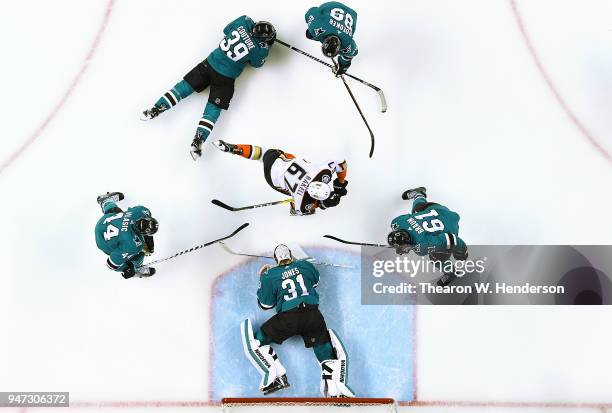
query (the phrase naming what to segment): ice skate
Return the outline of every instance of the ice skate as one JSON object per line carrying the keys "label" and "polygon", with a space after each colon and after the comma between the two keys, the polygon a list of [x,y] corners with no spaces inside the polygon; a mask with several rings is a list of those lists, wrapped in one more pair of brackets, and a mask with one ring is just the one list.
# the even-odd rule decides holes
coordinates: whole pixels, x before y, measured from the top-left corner
{"label": "ice skate", "polygon": [[213,145],[218,149],[224,152],[240,155],[243,153],[243,150],[236,145],[229,143],[226,142],[222,140],[218,140],[213,142]]}
{"label": "ice skate", "polygon": [[285,375],[280,376],[282,377],[277,377],[274,382],[262,389],[261,390],[265,396],[283,389],[286,388],[290,387],[290,384],[288,383],[287,376]]}
{"label": "ice skate", "polygon": [[159,106],[161,107],[155,106],[142,112],[141,116],[141,120],[143,121],[147,121],[155,118],[168,109],[163,105]]}
{"label": "ice skate", "polygon": [[405,200],[410,200],[414,199],[420,195],[426,197],[426,188],[424,187],[416,187],[418,188],[410,189],[406,190],[402,195],[402,199]]}
{"label": "ice skate", "polygon": [[97,198],[97,202],[101,207],[104,203],[109,202],[118,202],[124,199],[124,194],[120,192],[108,192],[105,194],[99,195]]}

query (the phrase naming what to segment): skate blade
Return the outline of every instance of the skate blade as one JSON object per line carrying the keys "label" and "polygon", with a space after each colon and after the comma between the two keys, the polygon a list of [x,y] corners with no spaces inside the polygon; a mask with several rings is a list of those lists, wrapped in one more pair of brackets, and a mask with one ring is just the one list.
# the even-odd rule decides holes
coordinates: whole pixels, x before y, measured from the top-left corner
{"label": "skate blade", "polygon": [[283,389],[291,387],[289,383],[285,384],[287,385],[282,385],[266,390],[262,390],[262,391],[264,395],[268,395],[274,393]]}

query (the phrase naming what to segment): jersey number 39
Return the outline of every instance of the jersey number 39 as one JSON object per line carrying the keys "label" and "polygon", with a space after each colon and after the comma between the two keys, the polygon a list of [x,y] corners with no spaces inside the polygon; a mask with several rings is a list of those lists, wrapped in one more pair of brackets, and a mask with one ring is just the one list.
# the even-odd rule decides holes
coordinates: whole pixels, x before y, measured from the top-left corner
{"label": "jersey number 39", "polygon": [[295,281],[299,284],[299,288],[301,289],[301,296],[308,296],[309,294],[303,278],[302,274],[299,274],[295,279],[289,278],[285,279],[281,284],[282,289],[288,291],[283,297],[285,301],[290,301],[298,297],[298,293],[297,288]]}
{"label": "jersey number 39", "polygon": [[[221,50],[225,52],[228,57],[234,61],[238,61],[244,57],[249,54],[248,48],[245,43],[240,42],[234,46],[233,45],[238,42],[241,38],[239,32],[235,30],[231,32],[231,38],[225,38],[221,41],[219,46]],[[229,49],[233,46],[233,50]]]}

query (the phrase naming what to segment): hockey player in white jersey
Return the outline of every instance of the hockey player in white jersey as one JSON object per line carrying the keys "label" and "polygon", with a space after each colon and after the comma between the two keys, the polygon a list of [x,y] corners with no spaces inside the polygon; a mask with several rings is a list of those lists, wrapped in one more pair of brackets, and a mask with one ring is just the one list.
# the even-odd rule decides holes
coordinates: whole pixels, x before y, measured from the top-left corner
{"label": "hockey player in white jersey", "polygon": [[317,208],[324,209],[338,206],[342,197],[347,195],[347,164],[345,160],[333,160],[326,162],[311,162],[307,160],[298,158],[279,149],[265,149],[259,146],[244,144],[232,144],[219,140],[213,143],[219,150],[241,156],[247,159],[257,160],[263,162],[264,176],[268,184],[277,191],[292,197],[290,214],[295,215],[309,215],[314,214]]}

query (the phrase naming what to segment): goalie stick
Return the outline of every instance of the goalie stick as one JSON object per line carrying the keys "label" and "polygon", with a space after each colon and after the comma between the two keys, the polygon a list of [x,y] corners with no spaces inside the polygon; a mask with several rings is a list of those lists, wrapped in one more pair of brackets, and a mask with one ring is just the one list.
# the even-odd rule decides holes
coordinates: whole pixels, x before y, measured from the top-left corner
{"label": "goalie stick", "polygon": [[233,212],[245,210],[250,209],[260,208],[274,205],[283,204],[293,202],[292,198],[288,199],[277,201],[260,204],[252,205],[241,207],[233,207],[226,204],[216,199],[210,200],[213,204],[220,207]]}
{"label": "goalie stick", "polygon": [[[381,103],[381,112],[384,113],[387,111],[387,105],[385,96],[381,88],[359,78],[348,73],[345,74],[345,75],[373,89],[378,93]],[[277,39],[274,41],[284,46],[311,59],[331,68],[333,68],[333,66],[323,60],[318,58],[287,43],[281,40]]]}
{"label": "goalie stick", "polygon": [[[228,246],[223,242],[219,242],[219,243],[225,251],[232,255],[242,256],[256,258],[274,259],[274,257],[270,256],[241,253],[234,251]],[[331,266],[329,267],[343,268],[354,269],[354,267],[352,266],[340,264],[336,264],[319,261],[311,257],[306,258],[306,260],[316,265]]]}
{"label": "goalie stick", "polygon": [[341,243],[353,245],[368,246],[379,247],[392,248],[392,247],[386,244],[365,243],[347,241],[331,235],[324,235],[325,238],[331,239]]}
{"label": "goalie stick", "polygon": [[248,226],[249,226],[249,223],[244,223],[230,234],[226,236],[203,244],[181,251],[174,254],[168,257],[160,259],[147,263],[141,265],[138,268],[146,267],[166,261],[170,260],[179,256],[195,251],[204,247],[206,247],[215,243],[223,241],[230,238],[234,236],[239,232]]}

